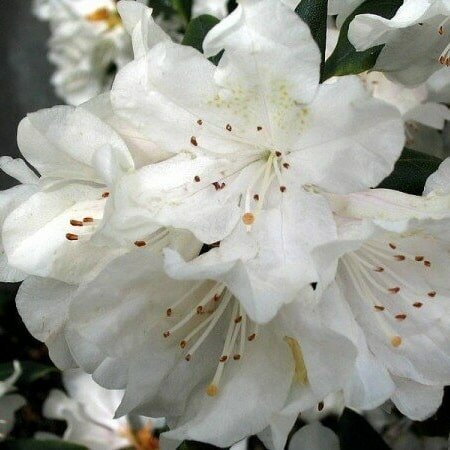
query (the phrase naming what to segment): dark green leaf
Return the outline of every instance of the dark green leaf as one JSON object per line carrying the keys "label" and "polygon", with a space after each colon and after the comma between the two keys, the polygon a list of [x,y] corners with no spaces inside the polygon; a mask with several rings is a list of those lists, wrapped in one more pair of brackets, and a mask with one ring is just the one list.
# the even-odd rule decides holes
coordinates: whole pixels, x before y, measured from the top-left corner
{"label": "dark green leaf", "polygon": [[392,174],[383,181],[378,187],[388,189],[392,189],[415,195],[422,195],[425,184],[428,177],[437,170],[442,160],[436,157],[432,156],[413,150],[405,149],[397,163]]}
{"label": "dark green leaf", "polygon": [[362,416],[349,409],[345,409],[343,414],[340,419],[338,425],[338,432],[341,448],[341,450],[391,450],[381,437]]}
{"label": "dark green leaf", "polygon": [[327,22],[328,0],[302,0],[295,10],[298,15],[307,23],[310,28],[313,37],[320,49],[322,57],[322,70],[325,56],[326,39],[327,29]]}
{"label": "dark green leaf", "polygon": [[188,24],[191,18],[192,6],[192,0],[172,0],[172,6],[175,11],[180,15],[186,24]]}
{"label": "dark green leaf", "polygon": [[185,36],[182,43],[185,45],[195,48],[201,52],[203,52],[203,42],[205,38],[208,33],[215,25],[219,23],[218,19],[210,15],[201,15],[190,22],[187,28]]}
{"label": "dark green leaf", "polygon": [[7,440],[1,444],[1,449],[4,450],[89,450],[85,447],[80,445],[62,441],[60,440],[45,440],[23,439],[16,440]]}
{"label": "dark green leaf", "polygon": [[154,16],[160,16],[158,15],[162,14],[167,17],[169,17],[176,13],[172,7],[172,3],[171,0],[151,0],[148,2],[148,7],[152,8]]}
{"label": "dark green leaf", "polygon": [[[58,371],[55,367],[42,364],[30,361],[25,361],[20,363],[22,370],[22,374],[19,379],[17,383],[23,385],[32,383],[50,374]],[[0,363],[0,380],[4,380],[13,374],[13,363]]]}
{"label": "dark green leaf", "polygon": [[333,76],[339,76],[351,74],[357,74],[370,69],[374,66],[379,55],[384,45],[377,46],[362,52],[357,52],[353,46],[349,41],[347,36],[350,23],[356,15],[369,13],[378,15],[389,19],[393,17],[398,9],[402,4],[404,0],[367,0],[357,8],[346,20],[341,29],[339,39],[335,50],[326,62],[324,72],[323,81]]}

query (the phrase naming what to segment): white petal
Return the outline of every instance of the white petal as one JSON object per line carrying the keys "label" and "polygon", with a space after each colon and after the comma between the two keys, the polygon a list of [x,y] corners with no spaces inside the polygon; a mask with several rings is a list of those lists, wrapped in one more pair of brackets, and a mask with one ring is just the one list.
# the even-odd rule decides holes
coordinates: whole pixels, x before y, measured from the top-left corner
{"label": "white petal", "polygon": [[245,357],[237,364],[227,366],[219,388],[219,393],[213,398],[206,396],[202,387],[191,400],[187,413],[188,418],[169,432],[168,436],[180,439],[192,439],[210,443],[217,446],[225,447],[252,434],[257,433],[266,427],[273,413],[282,407],[286,398],[292,378],[293,364],[288,346],[280,340],[278,336],[265,327],[247,350]]}
{"label": "white petal", "polygon": [[422,421],[432,416],[441,405],[443,397],[443,387],[439,386],[425,386],[407,379],[395,378],[397,388],[392,398],[392,400],[401,413],[413,420],[418,421]]}
{"label": "white petal", "polygon": [[27,166],[23,159],[18,158],[14,159],[8,156],[2,156],[0,159],[0,169],[7,174],[16,179],[23,184],[37,184],[39,180],[38,176]]}
{"label": "white petal", "polygon": [[294,434],[289,444],[289,450],[339,450],[340,448],[338,437],[330,429],[325,427],[318,422],[314,423],[303,427]]}
{"label": "white petal", "polygon": [[159,42],[170,41],[170,37],[155,23],[152,17],[152,9],[138,2],[125,0],[118,3],[117,7],[123,22],[125,28],[132,38],[133,49],[135,58],[137,59],[145,55],[146,52]]}
{"label": "white petal", "polygon": [[29,277],[22,284],[16,298],[16,304],[21,317],[30,333],[37,339],[45,343],[49,349],[50,356],[55,364],[62,369],[73,367],[75,364],[72,357],[65,338],[65,330],[67,318],[68,306],[75,291],[75,288],[66,284],[57,281],[33,277]]}
{"label": "white petal", "polygon": [[[49,276],[70,283],[78,282],[85,277],[91,276],[106,262],[120,254],[124,250],[95,247],[90,241],[90,235],[93,231],[91,224],[80,227],[69,224],[71,220],[81,221],[86,217],[91,217],[98,221],[102,218],[105,201],[102,197],[103,189],[80,184],[72,184],[37,193],[32,196],[13,211],[6,219],[3,228],[3,244],[10,264],[27,273],[39,276]],[[79,240],[71,241],[66,238],[67,233],[79,235]]]}
{"label": "white petal", "polygon": [[[298,150],[288,157],[292,172],[305,172],[306,182],[317,185],[331,192],[351,192],[378,185],[393,169],[395,163],[403,148],[404,138],[403,124],[398,110],[384,102],[371,98],[360,82],[356,77],[347,77],[330,84],[322,84],[317,96],[308,108],[307,125],[297,144]],[[346,163],[350,157],[352,165]],[[294,169],[298,164],[298,171]]]}
{"label": "white petal", "polygon": [[106,145],[111,146],[126,155],[128,151],[125,145],[118,135],[109,127],[84,109],[80,108],[76,109],[68,106],[61,106],[31,114],[20,123],[18,131],[18,146],[25,157],[43,176],[102,182],[92,166],[92,160],[96,151]]}
{"label": "white petal", "polygon": [[447,158],[442,162],[437,171],[428,178],[425,187],[424,191],[424,195],[428,195],[432,193],[441,194],[450,194],[450,158]]}

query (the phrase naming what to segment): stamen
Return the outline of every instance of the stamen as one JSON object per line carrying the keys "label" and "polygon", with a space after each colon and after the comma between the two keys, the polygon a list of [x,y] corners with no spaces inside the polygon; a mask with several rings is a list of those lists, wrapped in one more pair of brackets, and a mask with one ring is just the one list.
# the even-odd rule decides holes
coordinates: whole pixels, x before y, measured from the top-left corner
{"label": "stamen", "polygon": [[71,233],[67,233],[66,235],[66,239],[70,241],[75,241],[79,240],[79,236],[76,234]]}
{"label": "stamen", "polygon": [[107,198],[111,195],[110,194],[109,192],[105,192],[102,194],[102,198]]}
{"label": "stamen", "polygon": [[83,222],[86,223],[93,223],[94,221],[95,220],[91,217],[85,217],[84,219],[83,217]]}
{"label": "stamen", "polygon": [[142,247],[146,246],[146,242],[144,241],[136,241],[135,240],[134,245],[138,247]]}
{"label": "stamen", "polygon": [[391,342],[392,346],[393,346],[397,348],[398,347],[402,344],[402,338],[399,336],[395,336],[391,338]]}
{"label": "stamen", "polygon": [[255,221],[255,217],[254,214],[250,213],[246,213],[242,216],[242,220],[244,224],[248,226],[252,225]]}
{"label": "stamen", "polygon": [[198,146],[198,142],[195,136],[192,136],[190,140],[191,144],[194,146]]}
{"label": "stamen", "polygon": [[70,219],[70,223],[73,227],[74,226],[80,227],[83,226],[83,222],[81,221],[72,219],[71,221]]}

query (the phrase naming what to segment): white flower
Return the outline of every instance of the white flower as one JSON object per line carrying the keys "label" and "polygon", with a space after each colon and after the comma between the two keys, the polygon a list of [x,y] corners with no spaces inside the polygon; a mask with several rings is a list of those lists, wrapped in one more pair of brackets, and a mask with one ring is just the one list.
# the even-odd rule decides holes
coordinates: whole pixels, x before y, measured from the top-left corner
{"label": "white flower", "polygon": [[120,402],[122,392],[115,390],[107,390],[97,385],[90,376],[78,370],[64,372],[63,377],[64,385],[69,395],[65,395],[62,391],[52,390],[44,405],[43,413],[46,418],[65,420],[68,425],[63,437],[64,440],[86,446],[91,450],[113,450],[127,448],[138,450],[157,450],[159,446],[158,440],[152,434],[153,428],[164,426],[164,421],[160,419],[155,420],[142,417],[123,417],[119,419],[114,418],[115,411]]}
{"label": "white flower", "polygon": [[113,0],[50,0],[35,3],[34,8],[35,12],[41,19],[49,21],[51,32],[49,58],[52,63],[56,65],[56,71],[51,80],[58,95],[70,104],[78,105],[86,101],[110,87],[112,80],[112,75],[121,67],[132,59],[132,53],[129,37],[122,25]]}
{"label": "white flower", "polygon": [[10,377],[5,380],[0,381],[0,442],[4,439],[14,426],[14,413],[25,404],[25,400],[21,396],[10,393],[14,390],[13,386],[22,373],[20,365],[16,360],[13,364],[14,368],[14,372]]}
{"label": "white flower", "polygon": [[351,22],[349,30],[349,39],[358,51],[365,50],[376,45],[385,44],[378,58],[374,69],[385,72],[388,77],[407,85],[417,85],[427,80],[431,75],[443,66],[450,64],[450,47],[448,22],[450,14],[450,0],[406,0],[392,19],[386,19],[382,17],[370,14],[359,15]]}
{"label": "white flower", "polygon": [[[356,352],[355,344],[346,335],[346,323],[340,321],[343,312],[336,310],[334,301],[315,303],[294,302],[284,307],[273,321],[265,325],[258,325],[247,315],[237,299],[223,283],[207,280],[173,280],[164,273],[162,256],[148,249],[119,257],[91,282],[80,288],[69,306],[68,323],[84,342],[75,354],[78,364],[93,373],[95,380],[112,388],[123,387],[126,393],[116,414],[121,415],[131,412],[153,416],[165,416],[171,429],[168,437],[181,440],[189,438],[225,447],[266,428],[281,410],[285,416],[283,432],[279,436],[276,448],[283,448],[289,431],[300,412],[316,405],[329,394],[344,388],[347,398],[357,395],[349,382],[354,371]],[[97,349],[96,362],[89,354],[92,347]],[[381,401],[389,397],[389,391]]]}
{"label": "white flower", "polygon": [[[340,248],[328,249],[327,256],[333,251],[345,253],[340,260],[335,284],[324,295],[331,295],[336,302],[348,302],[351,311],[366,340],[372,358],[387,371],[396,388],[392,400],[402,413],[414,420],[422,420],[434,413],[441,403],[443,387],[450,382],[450,359],[448,329],[448,314],[450,306],[450,293],[448,284],[450,199],[447,193],[450,185],[447,160],[441,170],[428,182],[428,190],[436,189],[425,197],[416,197],[392,191],[376,190],[334,199],[334,206],[340,226]],[[446,175],[446,190],[443,189],[443,180]]]}
{"label": "white flower", "polygon": [[[314,191],[350,192],[378,184],[391,170],[404,142],[401,120],[394,108],[371,98],[355,77],[342,78],[331,84],[318,85],[320,54],[307,26],[291,11],[278,0],[260,0],[256,2],[244,2],[209,33],[204,43],[206,55],[211,56],[226,48],[218,68],[194,49],[165,42],[154,46],[145,56],[126,66],[117,77],[111,94],[114,112],[162,149],[177,155],[161,163],[145,167],[123,180],[117,190],[134,194],[128,200],[137,218],[192,231],[198,239],[209,244],[222,241],[220,252],[225,254],[219,263],[226,272],[234,268],[235,283],[246,284],[248,301],[241,295],[242,287],[229,286],[245,305],[246,311],[259,321],[269,321],[280,305],[293,299],[306,284],[316,282],[316,270],[309,256],[309,250],[335,237],[335,225],[324,199]],[[256,301],[251,292],[263,292],[271,282],[278,293],[272,307],[263,312],[252,311],[248,306]],[[265,285],[257,285],[264,276],[269,280]],[[353,162],[351,169],[344,163],[349,157]],[[133,225],[132,234],[141,231]]]}
{"label": "white flower", "polygon": [[[61,106],[31,114],[20,123],[18,133],[18,144],[23,155],[41,176],[37,177],[20,159],[14,161],[7,157],[2,158],[2,168],[25,184],[3,192],[3,217],[2,240],[9,266],[30,275],[53,278],[69,283],[79,283],[84,277],[92,276],[101,265],[127,250],[116,248],[100,247],[92,244],[91,239],[102,220],[109,193],[108,189],[120,175],[134,168],[134,163],[125,143],[115,131],[85,109]],[[18,281],[18,275],[14,273],[4,263],[5,273],[1,274],[4,281]]]}

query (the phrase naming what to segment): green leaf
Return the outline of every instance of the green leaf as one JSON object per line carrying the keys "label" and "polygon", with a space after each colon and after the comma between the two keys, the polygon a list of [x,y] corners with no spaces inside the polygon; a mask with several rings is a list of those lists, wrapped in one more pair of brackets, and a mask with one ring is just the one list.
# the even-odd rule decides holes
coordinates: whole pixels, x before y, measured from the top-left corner
{"label": "green leaf", "polygon": [[3,442],[1,446],[2,450],[88,450],[87,447],[82,446],[77,444],[67,442],[60,440],[45,440],[23,439],[19,439],[17,440],[8,440]]}
{"label": "green leaf", "polygon": [[203,53],[203,42],[205,38],[208,33],[213,27],[219,23],[218,19],[210,15],[201,15],[190,22],[187,28],[182,44],[193,47]]}
{"label": "green leaf", "polygon": [[[17,383],[23,385],[30,384],[52,373],[56,373],[59,371],[55,367],[42,364],[31,361],[24,361],[20,363],[22,370],[22,374]],[[0,381],[5,379],[12,375],[13,371],[13,363],[0,363]]]}
{"label": "green leaf", "polygon": [[172,0],[171,3],[172,3],[172,7],[182,18],[186,24],[188,24],[191,18],[192,6],[192,0]]}
{"label": "green leaf", "polygon": [[320,49],[322,57],[322,71],[325,57],[326,40],[327,30],[327,22],[328,0],[302,0],[295,10],[298,15],[305,21],[310,28],[313,37]]}
{"label": "green leaf", "polygon": [[345,409],[343,415],[340,417],[338,425],[338,432],[341,448],[341,450],[390,450],[389,446],[384,441],[381,437],[362,416],[349,409]]}
{"label": "green leaf", "polygon": [[385,179],[378,187],[380,188],[391,189],[414,195],[422,195],[426,181],[430,175],[434,173],[442,162],[439,158],[416,151],[408,149],[404,149],[403,153],[397,162],[393,171],[390,176]]}
{"label": "green leaf", "polygon": [[389,19],[393,17],[398,9],[402,4],[404,0],[366,0],[347,18],[342,27],[337,45],[333,53],[325,63],[323,81],[333,76],[339,76],[351,74],[357,74],[373,68],[384,45],[377,46],[362,52],[357,52],[348,39],[348,31],[350,23],[356,15],[369,13],[378,15]]}

